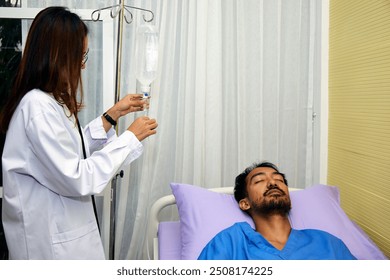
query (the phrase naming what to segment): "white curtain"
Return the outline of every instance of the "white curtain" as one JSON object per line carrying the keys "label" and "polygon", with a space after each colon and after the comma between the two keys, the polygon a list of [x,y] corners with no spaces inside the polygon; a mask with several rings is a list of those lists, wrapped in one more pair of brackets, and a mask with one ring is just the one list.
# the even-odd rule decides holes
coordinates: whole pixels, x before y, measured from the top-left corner
{"label": "white curtain", "polygon": [[[160,197],[171,193],[169,183],[174,182],[193,184],[207,188],[233,185],[235,176],[255,161],[267,160],[277,164],[286,175],[290,186],[304,188],[312,184],[313,146],[313,98],[319,96],[320,66],[321,0],[136,0],[124,2],[128,5],[151,9],[155,15],[153,22],[160,32],[159,61],[159,76],[152,86],[149,116],[157,119],[159,125],[157,134],[144,141],[144,154],[126,169],[124,178],[119,180],[117,207],[115,259],[148,259],[146,236],[148,216],[151,205]],[[136,28],[142,21],[142,13],[134,11],[134,22],[129,25],[125,24],[124,32],[121,93],[138,92],[133,60]],[[120,121],[119,132],[123,131],[135,116],[130,116]],[[59,2],[69,6],[79,1],[44,1],[48,4]],[[177,214],[173,211],[167,211],[164,218],[172,218]],[[104,5],[95,2],[98,8]],[[86,88],[85,93],[93,92]]]}

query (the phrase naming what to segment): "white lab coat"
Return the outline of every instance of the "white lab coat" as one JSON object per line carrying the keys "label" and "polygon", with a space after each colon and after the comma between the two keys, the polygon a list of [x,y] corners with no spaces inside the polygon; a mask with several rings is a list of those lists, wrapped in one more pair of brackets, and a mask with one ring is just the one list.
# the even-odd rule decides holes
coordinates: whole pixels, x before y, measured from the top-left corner
{"label": "white lab coat", "polygon": [[106,133],[100,116],[87,126],[83,131],[88,159],[83,158],[81,139],[74,118],[69,118],[69,112],[51,96],[39,90],[32,90],[22,99],[13,116],[8,129],[2,158],[3,170],[3,213],[2,218],[10,259],[105,259],[104,253],[91,201],[91,195],[100,193],[107,185],[122,165],[126,165],[141,155],[143,147],[134,134],[127,130],[117,138],[113,129]]}

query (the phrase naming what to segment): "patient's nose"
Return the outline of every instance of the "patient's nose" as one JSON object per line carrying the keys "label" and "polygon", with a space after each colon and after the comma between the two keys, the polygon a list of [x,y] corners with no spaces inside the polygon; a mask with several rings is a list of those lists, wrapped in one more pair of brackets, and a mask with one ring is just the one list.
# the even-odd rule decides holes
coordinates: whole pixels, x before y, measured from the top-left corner
{"label": "patient's nose", "polygon": [[268,183],[267,188],[271,188],[277,186],[276,181],[275,179],[271,177],[268,181]]}

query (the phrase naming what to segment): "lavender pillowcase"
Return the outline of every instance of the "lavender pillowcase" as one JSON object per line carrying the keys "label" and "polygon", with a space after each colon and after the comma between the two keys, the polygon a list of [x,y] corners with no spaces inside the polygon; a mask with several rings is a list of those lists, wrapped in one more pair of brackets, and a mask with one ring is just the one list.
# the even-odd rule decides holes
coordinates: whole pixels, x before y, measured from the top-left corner
{"label": "lavender pillowcase", "polygon": [[[237,203],[232,195],[213,192],[197,186],[175,183],[171,183],[171,188],[176,200],[180,218],[181,242],[182,242],[181,259],[197,259],[201,251],[208,242],[219,232],[224,229],[239,221],[247,221],[253,228],[254,226],[250,217],[240,210]],[[308,228],[324,230],[334,235],[343,240],[354,256],[358,259],[387,259],[384,255],[363,231],[353,222],[348,217],[340,207],[339,194],[338,188],[324,185],[316,185],[304,190],[290,192],[292,204],[292,209],[290,213],[290,220],[293,228],[299,229]]]}

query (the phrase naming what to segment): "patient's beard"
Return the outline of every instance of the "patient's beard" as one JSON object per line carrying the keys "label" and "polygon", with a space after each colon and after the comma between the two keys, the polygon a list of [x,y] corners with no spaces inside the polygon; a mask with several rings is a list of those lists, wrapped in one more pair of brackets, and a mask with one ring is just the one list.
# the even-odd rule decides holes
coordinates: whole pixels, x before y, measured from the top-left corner
{"label": "patient's beard", "polygon": [[288,215],[291,209],[291,202],[288,196],[278,196],[280,197],[265,198],[261,203],[256,201],[253,201],[251,206],[252,212],[261,215],[280,215],[284,216]]}

